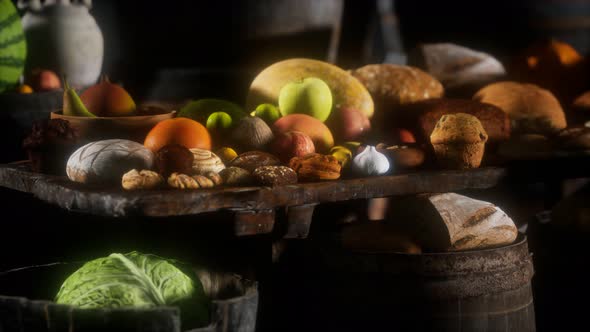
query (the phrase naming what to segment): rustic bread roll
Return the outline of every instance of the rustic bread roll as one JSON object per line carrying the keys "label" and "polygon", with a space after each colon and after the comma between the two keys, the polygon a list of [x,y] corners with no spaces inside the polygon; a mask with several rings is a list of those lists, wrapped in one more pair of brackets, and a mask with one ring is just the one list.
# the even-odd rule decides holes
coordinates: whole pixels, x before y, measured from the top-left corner
{"label": "rustic bread roll", "polygon": [[554,143],[545,136],[536,134],[526,134],[524,135],[515,135],[508,140],[501,143],[498,148],[498,155],[509,160],[520,160],[544,158],[555,149]]}
{"label": "rustic bread roll", "polygon": [[557,139],[561,148],[569,150],[590,150],[590,128],[586,127],[576,127],[572,128],[567,128],[563,130],[557,135]]}
{"label": "rustic bread roll", "polygon": [[257,168],[256,168],[252,174],[255,179],[259,184],[269,186],[275,186],[282,185],[293,184],[297,183],[297,173],[292,169],[286,166],[262,166]]}
{"label": "rustic bread roll", "polygon": [[590,91],[588,91],[575,98],[573,102],[567,115],[567,119],[568,125],[573,126],[583,125],[590,120]]}
{"label": "rustic bread roll", "polygon": [[404,170],[416,168],[421,166],[424,162],[426,156],[424,150],[415,145],[414,146],[402,145],[396,145],[390,146],[382,145],[378,145],[377,150],[385,155],[388,159],[393,170]]}
{"label": "rustic bread roll", "polygon": [[500,108],[509,115],[511,122],[511,128],[514,133],[525,134],[532,134],[551,135],[556,133],[566,127],[566,120],[564,112],[559,102],[551,92],[532,84],[524,84],[506,81],[491,84],[483,88],[475,94],[474,99],[483,102],[492,104]]}
{"label": "rustic bread roll", "polygon": [[90,143],[83,146],[74,152],[70,157],[67,163],[66,172],[70,180],[82,183],[115,183],[121,181],[123,174],[133,169],[143,169],[147,170],[152,169],[154,162],[154,156],[152,152],[141,144],[132,141],[119,139],[109,139]]}
{"label": "rustic bread roll", "polygon": [[263,166],[277,166],[281,164],[280,160],[275,156],[271,154],[265,152],[259,151],[249,151],[241,154],[232,161],[231,166],[242,168],[252,173],[256,168]]}
{"label": "rustic bread roll", "polygon": [[252,175],[248,170],[233,166],[231,166],[226,168],[219,173],[223,181],[223,183],[229,186],[241,186],[250,185],[254,183],[254,179]]}
{"label": "rustic bread roll", "polygon": [[443,96],[444,92],[443,86],[433,77],[419,69],[414,67],[389,64],[372,64],[351,71],[351,74],[357,78],[367,89],[370,93],[375,104],[375,118],[372,123],[380,126],[385,125],[384,121],[393,121],[398,118],[400,110],[400,105],[411,103],[432,98],[439,98]]}
{"label": "rustic bread roll", "polygon": [[506,71],[503,65],[494,57],[486,53],[480,52],[458,45],[450,43],[434,43],[430,44],[422,44],[410,55],[410,62],[418,67],[423,69],[441,82],[446,90],[459,91],[471,91],[471,95],[477,90],[471,90],[478,86],[480,88],[485,85],[506,75]]}
{"label": "rustic bread roll", "polygon": [[398,200],[392,200],[386,222],[401,229],[401,233],[409,235],[424,251],[455,251],[485,248],[510,244],[516,239],[518,232],[514,222],[500,209],[491,203],[472,199],[467,197],[452,193],[420,195]]}
{"label": "rustic bread roll", "polygon": [[164,178],[158,173],[149,170],[145,170],[137,171],[136,169],[132,169],[132,170],[124,174],[121,181],[122,187],[126,190],[134,190],[151,189],[155,188],[159,186],[164,182]]}
{"label": "rustic bread roll", "polygon": [[510,137],[510,120],[507,114],[499,108],[493,105],[472,100],[456,99],[446,99],[442,98],[423,101],[412,105],[413,111],[417,114],[418,140],[423,142],[427,142],[437,123],[443,115],[461,113],[469,114],[475,116],[481,123],[489,137],[489,141],[495,143],[506,140]]}
{"label": "rustic bread roll", "polygon": [[443,168],[459,169],[476,168],[480,166],[488,136],[481,123],[477,118],[471,115],[462,113],[443,115],[436,125],[430,137],[431,142],[433,146],[437,161]]}

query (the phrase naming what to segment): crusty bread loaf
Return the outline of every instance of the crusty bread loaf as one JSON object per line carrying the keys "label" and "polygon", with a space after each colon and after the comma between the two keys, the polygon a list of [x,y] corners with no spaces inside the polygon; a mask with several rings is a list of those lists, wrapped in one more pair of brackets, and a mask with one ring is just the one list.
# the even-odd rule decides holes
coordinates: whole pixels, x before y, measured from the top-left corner
{"label": "crusty bread loaf", "polygon": [[566,127],[566,120],[564,112],[559,102],[551,92],[532,84],[525,84],[514,82],[506,81],[491,84],[483,88],[475,94],[474,99],[483,102],[492,104],[500,108],[509,115],[511,122],[511,128],[514,133],[525,134],[534,134],[551,135],[556,133]]}
{"label": "crusty bread loaf", "polygon": [[454,251],[476,249],[510,244],[516,239],[518,232],[514,222],[500,209],[491,203],[477,200],[464,196],[452,193],[429,195],[420,195],[393,201],[389,209],[389,213],[386,222],[401,229],[402,234],[408,234],[424,251]]}
{"label": "crusty bread loaf", "polygon": [[85,183],[115,183],[121,181],[122,175],[133,169],[144,169],[148,170],[152,168],[154,164],[154,156],[152,152],[139,143],[127,140],[117,139],[112,139],[93,142],[81,147],[72,154],[68,160],[66,170],[69,179],[76,182]]}
{"label": "crusty bread loaf", "polygon": [[472,100],[454,99],[446,99],[436,99],[428,100],[417,103],[412,106],[418,115],[417,126],[418,139],[421,141],[427,141],[432,133],[436,124],[442,116],[448,114],[465,113],[475,116],[481,123],[485,131],[489,136],[489,141],[494,143],[506,140],[510,137],[510,121],[508,115],[499,108],[493,105]]}
{"label": "crusty bread loaf", "polygon": [[486,53],[480,52],[458,45],[450,43],[433,43],[419,45],[410,55],[409,60],[411,65],[415,65],[432,75],[442,83],[448,95],[472,96],[478,90],[485,85],[498,80],[506,75],[506,71],[502,63],[491,55]]}
{"label": "crusty bread loaf", "polygon": [[408,66],[402,66],[390,64],[371,64],[351,71],[351,74],[357,78],[367,89],[370,93],[374,101],[376,110],[375,115],[385,112],[394,112],[397,106],[415,102],[431,98],[440,98],[445,93],[442,84],[433,77],[420,69]]}

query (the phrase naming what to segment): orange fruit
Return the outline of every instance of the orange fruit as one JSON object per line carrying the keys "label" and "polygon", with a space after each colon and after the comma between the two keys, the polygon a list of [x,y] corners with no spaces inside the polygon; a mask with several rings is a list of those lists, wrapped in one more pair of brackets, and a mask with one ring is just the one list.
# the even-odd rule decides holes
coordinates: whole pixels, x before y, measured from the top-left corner
{"label": "orange fruit", "polygon": [[172,144],[179,144],[189,149],[196,148],[211,150],[211,138],[209,133],[205,127],[199,123],[188,118],[175,118],[162,121],[155,125],[150,131],[146,137],[144,142],[144,146],[154,152],[156,152],[165,145]]}

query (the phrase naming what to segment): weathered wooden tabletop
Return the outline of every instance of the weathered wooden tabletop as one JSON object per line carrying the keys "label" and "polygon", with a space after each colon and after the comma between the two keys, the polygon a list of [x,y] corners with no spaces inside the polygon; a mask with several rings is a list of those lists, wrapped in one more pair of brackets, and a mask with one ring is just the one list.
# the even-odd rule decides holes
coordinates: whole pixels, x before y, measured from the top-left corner
{"label": "weathered wooden tabletop", "polygon": [[166,189],[126,192],[119,187],[91,186],[71,182],[65,177],[54,176],[31,172],[26,161],[0,165],[0,186],[32,194],[37,198],[69,210],[76,210],[92,214],[114,217],[137,216],[164,217],[171,216],[192,215],[221,210],[236,211],[236,235],[248,235],[271,232],[274,225],[275,209],[281,207],[286,208],[289,225],[288,237],[306,237],[314,207],[319,203],[333,202],[429,192],[447,192],[468,189],[483,189],[495,186],[507,173],[503,168],[483,168],[465,171],[424,171],[399,175],[351,179],[335,181],[297,184],[272,187],[224,187],[202,190],[180,190]]}

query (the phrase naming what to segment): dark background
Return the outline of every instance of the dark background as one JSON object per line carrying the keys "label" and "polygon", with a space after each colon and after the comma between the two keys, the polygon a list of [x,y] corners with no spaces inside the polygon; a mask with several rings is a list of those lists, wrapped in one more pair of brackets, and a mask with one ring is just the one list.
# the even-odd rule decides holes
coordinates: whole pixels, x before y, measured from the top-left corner
{"label": "dark background", "polygon": [[[174,80],[182,80],[198,86],[190,97],[228,94],[213,83],[208,90],[204,81],[217,79],[225,75],[224,80],[236,85],[234,92],[246,85],[256,72],[277,60],[297,56],[325,59],[330,34],[327,29],[303,31],[295,34],[281,35],[270,38],[250,38],[247,33],[258,23],[253,19],[256,0],[179,1],[95,0],[91,11],[102,30],[105,38],[105,57],[103,71],[129,87],[132,93],[146,97],[165,97],[174,93],[165,90],[164,96],[157,95],[163,90],[153,87]],[[590,2],[581,0],[539,0],[485,1],[451,0],[440,1],[428,0],[400,0],[390,3],[394,9],[393,28],[399,28],[403,51],[408,51],[423,42],[452,42],[489,52],[503,59],[516,53],[536,41],[553,37],[570,43],[585,55],[590,49]],[[380,3],[376,0],[345,0],[337,64],[345,68],[350,68],[373,62],[381,62],[385,55],[382,27],[383,13],[378,10]],[[177,92],[176,96],[187,97],[185,92]],[[304,6],[305,1],[293,1]],[[234,98],[242,97],[236,92]],[[192,75],[199,78],[186,78]]]}

